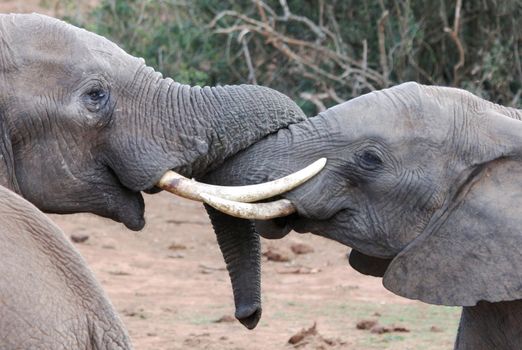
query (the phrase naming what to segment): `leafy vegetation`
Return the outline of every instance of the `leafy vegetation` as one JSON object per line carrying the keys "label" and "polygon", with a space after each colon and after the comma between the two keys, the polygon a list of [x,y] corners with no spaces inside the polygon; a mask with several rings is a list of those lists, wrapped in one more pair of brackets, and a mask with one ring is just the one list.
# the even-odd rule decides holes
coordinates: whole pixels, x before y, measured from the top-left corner
{"label": "leafy vegetation", "polygon": [[490,0],[476,1],[446,0],[433,1],[389,0],[320,0],[310,1],[288,0],[219,1],[203,0],[101,0],[97,6],[87,12],[78,10],[79,0],[57,0],[57,6],[66,19],[112,39],[134,55],[144,57],[149,65],[180,82],[203,85],[253,83],[270,86],[289,95],[301,104],[309,114],[363,93],[411,80],[423,83],[462,87],[492,101],[522,108],[522,74],[521,61],[522,31],[518,22],[522,15],[522,0]]}

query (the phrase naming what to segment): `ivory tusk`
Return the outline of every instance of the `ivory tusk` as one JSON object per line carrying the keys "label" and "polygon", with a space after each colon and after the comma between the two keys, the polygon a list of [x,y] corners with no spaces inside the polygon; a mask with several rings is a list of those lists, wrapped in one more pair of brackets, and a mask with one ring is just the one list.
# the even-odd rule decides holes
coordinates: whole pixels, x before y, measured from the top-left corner
{"label": "ivory tusk", "polygon": [[264,203],[247,203],[237,202],[202,193],[201,196],[205,203],[222,212],[231,216],[246,219],[268,220],[274,218],[287,216],[295,212],[297,210],[289,200],[285,199]]}
{"label": "ivory tusk", "polygon": [[187,178],[173,171],[167,171],[158,182],[156,186],[162,189],[186,198],[198,201],[204,201],[202,193],[232,201],[248,203],[270,198],[289,191],[302,184],[314,176],[322,170],[326,163],[326,158],[321,158],[305,168],[279,179],[261,184],[242,186],[218,186],[201,183]]}

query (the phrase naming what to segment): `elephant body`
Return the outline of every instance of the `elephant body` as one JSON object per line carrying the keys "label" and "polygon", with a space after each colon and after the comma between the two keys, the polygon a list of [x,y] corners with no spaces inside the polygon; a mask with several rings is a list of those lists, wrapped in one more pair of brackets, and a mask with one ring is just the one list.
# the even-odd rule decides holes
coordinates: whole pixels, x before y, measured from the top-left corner
{"label": "elephant body", "polygon": [[401,85],[362,96],[333,107],[317,116],[279,131],[269,136],[228,160],[223,166],[207,176],[207,180],[215,184],[243,185],[269,180],[282,176],[319,157],[329,159],[325,169],[317,176],[302,186],[282,195],[296,207],[296,214],[266,222],[255,222],[256,229],[267,238],[281,238],[292,229],[301,233],[311,232],[353,247],[349,263],[361,273],[383,277],[384,287],[399,295],[437,305],[464,306],[456,349],[518,349],[522,343],[522,324],[519,320],[518,309],[522,299],[522,212],[519,205],[522,197],[522,111],[497,105],[459,89],[405,83]]}
{"label": "elephant body", "polygon": [[0,348],[5,350],[18,349],[54,349],[59,350],[82,349],[107,349],[120,350],[132,348],[126,329],[83,259],[58,228],[39,210],[22,198],[4,187],[0,186],[0,326]]}

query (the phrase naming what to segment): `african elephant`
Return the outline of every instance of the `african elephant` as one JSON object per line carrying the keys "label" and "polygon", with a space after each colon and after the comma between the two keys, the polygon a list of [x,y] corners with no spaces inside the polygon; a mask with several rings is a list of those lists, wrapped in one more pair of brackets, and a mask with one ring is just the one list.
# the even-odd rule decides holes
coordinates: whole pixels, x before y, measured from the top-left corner
{"label": "african elephant", "polygon": [[[235,185],[269,180],[292,171],[315,157],[328,157],[328,163],[322,172],[304,185],[281,196],[295,205],[295,214],[265,222],[256,222],[255,227],[264,237],[281,238],[292,229],[302,233],[309,232],[335,240],[353,248],[350,263],[363,273],[382,276],[384,287],[399,295],[433,304],[464,306],[456,345],[456,349],[518,349],[522,343],[522,211],[519,204],[522,199],[522,111],[493,104],[465,91],[453,88],[425,86],[414,83],[406,83],[395,87],[367,94],[331,108],[315,117],[281,130],[233,157],[208,177],[208,181],[225,185]],[[219,209],[227,203],[230,215],[234,215],[237,208],[245,205],[207,197],[207,202]]]}
{"label": "african elephant", "polygon": [[0,349],[53,349],[58,350],[81,349],[132,349],[126,329],[91,272],[80,255],[72,246],[63,233],[38,209],[12,191],[0,186],[0,321]]}
{"label": "african elephant", "polygon": [[[196,199],[201,188],[194,188],[196,183],[183,177],[200,177],[232,155],[276,130],[306,119],[301,109],[287,97],[269,88],[248,85],[199,88],[179,84],[146,66],[143,60],[129,55],[107,39],[52,18],[36,14],[28,15],[0,15],[0,185],[19,194],[45,212],[66,213],[89,212],[116,220],[135,231],[144,227],[144,204],[141,192],[156,193],[159,186]],[[218,240],[229,269],[235,295],[241,289],[241,298],[236,296],[236,316],[250,329],[258,322],[261,311],[259,292],[259,255],[252,255],[244,246],[236,244],[223,225],[229,221],[223,214],[211,212]],[[258,244],[259,237],[248,228],[240,233],[249,246]],[[221,189],[203,187],[210,193],[222,193],[225,198],[242,198],[244,189],[239,189],[239,197]],[[254,200],[272,196],[267,191],[244,200]],[[248,275],[237,266],[250,266]]]}

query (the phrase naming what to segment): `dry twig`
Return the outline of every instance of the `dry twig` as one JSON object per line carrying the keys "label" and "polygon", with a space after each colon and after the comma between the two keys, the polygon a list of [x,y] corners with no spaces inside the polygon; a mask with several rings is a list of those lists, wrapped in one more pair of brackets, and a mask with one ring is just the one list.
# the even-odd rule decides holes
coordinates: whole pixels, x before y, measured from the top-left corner
{"label": "dry twig", "polygon": [[[315,81],[324,88],[322,93],[303,93],[301,97],[310,101],[321,111],[325,109],[324,100],[332,99],[337,102],[343,101],[335,90],[340,87],[345,88],[350,86],[359,94],[361,89],[373,91],[389,85],[387,62],[383,62],[383,73],[369,67],[368,62],[367,43],[364,48],[362,60],[356,59],[344,53],[341,35],[336,22],[330,21],[333,14],[330,8],[326,7],[322,1],[319,4],[319,24],[315,23],[307,17],[295,15],[290,9],[286,0],[280,0],[283,15],[277,15],[275,10],[261,0],[256,0],[255,3],[260,20],[231,10],[219,12],[209,24],[209,28],[215,28],[215,32],[230,35],[235,34],[240,36],[244,56],[248,67],[250,80],[255,81],[255,71],[251,61],[248,46],[244,40],[244,33],[251,33],[259,35],[265,39],[265,43],[272,46],[294,64],[294,69],[302,75]],[[293,21],[303,23],[315,36],[315,40],[308,41],[286,34],[279,24]],[[227,18],[235,18],[235,23],[228,25],[221,25],[220,21]],[[326,27],[324,22],[333,24],[333,31]],[[328,21],[322,21],[326,11]],[[382,21],[384,26],[385,17]]]}
{"label": "dry twig", "polygon": [[453,70],[454,76],[453,85],[458,86],[459,81],[459,77],[458,73],[459,69],[463,67],[465,62],[465,54],[464,49],[458,35],[460,27],[460,13],[462,5],[462,0],[457,0],[456,4],[455,13],[454,24],[453,29],[446,27],[444,28],[444,32],[448,33],[455,44],[457,48],[459,54],[459,58],[458,63],[454,65]]}
{"label": "dry twig", "polygon": [[388,81],[389,74],[389,70],[387,62],[387,58],[385,44],[385,26],[387,19],[389,15],[389,11],[385,10],[382,14],[378,22],[378,37],[379,45],[380,63],[384,80],[385,87],[389,86],[389,79]]}

